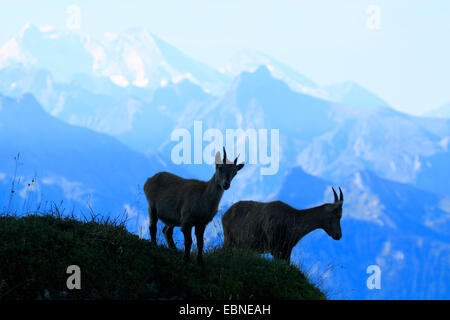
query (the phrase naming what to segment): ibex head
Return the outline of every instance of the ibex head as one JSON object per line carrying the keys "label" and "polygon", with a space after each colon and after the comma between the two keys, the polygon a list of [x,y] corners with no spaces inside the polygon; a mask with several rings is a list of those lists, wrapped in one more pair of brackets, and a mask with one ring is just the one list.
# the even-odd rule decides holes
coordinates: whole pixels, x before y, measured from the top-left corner
{"label": "ibex head", "polygon": [[216,169],[216,181],[225,191],[229,188],[232,180],[238,171],[244,167],[244,163],[237,164],[239,154],[233,162],[229,161],[226,156],[225,148],[223,148],[223,160],[221,157],[219,152],[217,152],[215,157]]}
{"label": "ibex head", "polygon": [[324,222],[323,228],[327,233],[331,237],[335,240],[339,240],[342,236],[340,221],[342,216],[343,194],[341,188],[339,187],[340,194],[339,199],[336,192],[333,187],[332,189],[334,194],[334,203],[328,204],[325,205],[325,209],[326,215]]}

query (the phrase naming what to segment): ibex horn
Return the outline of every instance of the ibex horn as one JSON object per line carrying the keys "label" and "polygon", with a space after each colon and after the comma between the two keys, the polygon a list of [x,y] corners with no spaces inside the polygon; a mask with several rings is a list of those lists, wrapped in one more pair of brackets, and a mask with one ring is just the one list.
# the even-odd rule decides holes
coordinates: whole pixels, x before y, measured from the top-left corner
{"label": "ibex horn", "polygon": [[340,187],[339,186],[340,194],[340,200],[338,201],[343,202],[344,201],[343,194],[343,193]]}
{"label": "ibex horn", "polygon": [[334,202],[337,203],[339,201],[338,198],[337,194],[333,187],[332,188],[334,195]]}

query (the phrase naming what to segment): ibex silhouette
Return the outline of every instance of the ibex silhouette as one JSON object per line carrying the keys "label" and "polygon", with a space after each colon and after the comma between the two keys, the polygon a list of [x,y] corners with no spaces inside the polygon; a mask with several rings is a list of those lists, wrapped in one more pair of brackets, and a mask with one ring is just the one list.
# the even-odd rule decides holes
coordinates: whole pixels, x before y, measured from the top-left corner
{"label": "ibex silhouette", "polygon": [[197,259],[200,264],[204,261],[202,260],[203,248],[203,237],[206,226],[216,215],[219,203],[224,191],[228,189],[232,180],[238,171],[243,168],[244,163],[237,164],[238,157],[232,162],[227,160],[225,148],[223,148],[223,161],[220,156],[220,152],[217,152],[215,158],[215,173],[209,181],[203,181],[191,179],[185,179],[167,172],[161,172],[156,174],[147,180],[144,186],[144,192],[149,204],[150,228],[151,241],[156,244],[157,222],[159,218],[165,225],[163,229],[163,234],[170,248],[176,248],[173,239],[173,228],[180,226],[184,236],[184,240],[185,252],[184,256],[185,260],[189,260],[192,242],[191,231],[194,226],[197,241],[198,253]]}
{"label": "ibex silhouette", "polygon": [[261,253],[270,252],[274,258],[290,261],[291,252],[294,246],[307,234],[316,229],[320,228],[326,231],[329,236],[338,241],[342,236],[340,221],[342,214],[343,196],[342,191],[339,187],[340,195],[339,199],[333,187],[334,199],[334,203],[329,203],[313,208],[302,210],[298,210],[281,201],[276,201],[267,203],[250,201],[241,201],[234,204],[226,211],[222,217],[222,221],[224,233],[224,247],[241,246],[255,251]]}

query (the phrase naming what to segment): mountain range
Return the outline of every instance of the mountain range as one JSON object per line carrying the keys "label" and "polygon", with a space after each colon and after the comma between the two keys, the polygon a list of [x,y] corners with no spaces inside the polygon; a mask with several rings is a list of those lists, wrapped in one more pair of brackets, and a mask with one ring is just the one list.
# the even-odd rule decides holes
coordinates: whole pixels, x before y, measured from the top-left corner
{"label": "mountain range", "polygon": [[[279,161],[277,174],[261,176],[260,169],[265,165],[249,163],[249,151],[239,157],[247,164],[235,178],[221,201],[220,212],[208,227],[205,235],[208,241],[220,241],[220,214],[235,201],[248,199],[263,201],[279,199],[297,208],[305,208],[332,201],[331,186],[341,186],[344,192],[343,237],[338,243],[319,230],[305,237],[295,249],[293,260],[307,270],[310,276],[329,290],[331,298],[374,299],[449,298],[450,228],[450,176],[449,163],[450,119],[414,116],[396,111],[385,101],[369,90],[353,82],[322,86],[288,66],[262,53],[241,51],[218,71],[187,56],[152,33],[138,29],[97,38],[28,25],[0,49],[0,209],[23,212],[47,201],[58,203],[70,210],[113,216],[126,212],[130,218],[128,228],[142,236],[146,235],[148,222],[146,200],[141,190],[146,178],[160,171],[169,171],[185,177],[209,179],[214,171],[214,165],[175,165],[170,158],[175,142],[169,137],[176,128],[186,129],[194,136],[193,121],[201,121],[203,128],[230,129],[279,129]],[[383,272],[382,290],[368,290],[366,267],[377,264]],[[12,181],[16,192],[11,196]],[[13,160],[20,153],[19,161]]]}

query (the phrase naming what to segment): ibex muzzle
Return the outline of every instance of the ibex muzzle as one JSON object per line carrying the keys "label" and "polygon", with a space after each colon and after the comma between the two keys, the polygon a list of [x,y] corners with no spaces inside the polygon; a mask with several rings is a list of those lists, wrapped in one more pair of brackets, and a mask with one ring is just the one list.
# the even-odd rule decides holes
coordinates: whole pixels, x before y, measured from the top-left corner
{"label": "ibex muzzle", "polygon": [[216,215],[219,203],[224,191],[229,188],[232,180],[239,170],[243,169],[244,163],[237,164],[237,158],[232,162],[227,160],[225,149],[223,159],[220,156],[220,152],[217,152],[216,157],[215,173],[209,181],[203,181],[192,179],[185,179],[167,172],[161,172],[148,179],[144,186],[144,191],[149,204],[150,228],[151,241],[156,244],[157,222],[159,218],[165,225],[163,232],[166,241],[171,248],[176,248],[173,239],[173,228],[179,226],[184,234],[185,254],[185,260],[189,260],[192,242],[191,233],[192,227],[195,227],[195,232],[197,240],[198,254],[198,262],[202,264],[203,237],[206,226]]}

